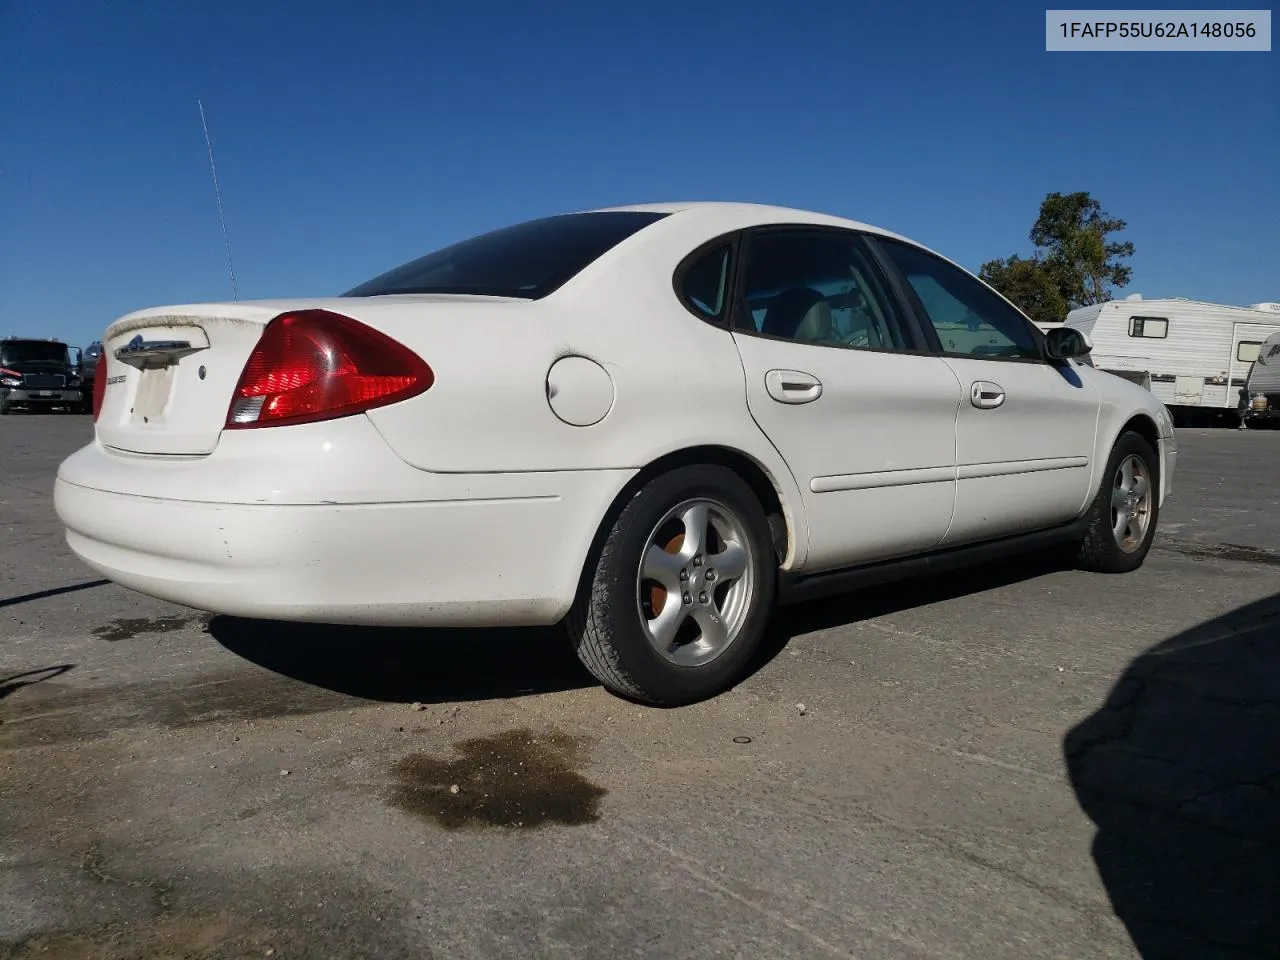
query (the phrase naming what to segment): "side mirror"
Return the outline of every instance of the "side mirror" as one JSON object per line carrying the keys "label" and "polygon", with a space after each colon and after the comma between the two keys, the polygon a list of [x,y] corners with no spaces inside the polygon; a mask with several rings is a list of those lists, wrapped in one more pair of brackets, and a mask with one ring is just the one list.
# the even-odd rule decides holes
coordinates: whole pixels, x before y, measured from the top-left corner
{"label": "side mirror", "polygon": [[1046,335],[1046,350],[1049,357],[1056,360],[1064,360],[1087,356],[1093,349],[1092,344],[1087,335],[1078,329],[1065,327],[1060,327],[1050,330]]}

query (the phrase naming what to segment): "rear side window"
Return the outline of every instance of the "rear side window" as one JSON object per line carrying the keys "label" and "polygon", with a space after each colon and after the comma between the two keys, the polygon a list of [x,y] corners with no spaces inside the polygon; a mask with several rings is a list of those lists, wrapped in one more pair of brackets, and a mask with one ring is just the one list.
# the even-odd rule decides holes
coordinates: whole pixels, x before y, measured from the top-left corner
{"label": "rear side window", "polygon": [[749,237],[743,275],[744,314],[735,324],[736,328],[769,337],[833,347],[891,350],[910,350],[910,343],[894,300],[886,294],[868,251],[856,234],[841,230],[793,227],[781,230],[762,230]]}
{"label": "rear side window", "polygon": [[706,253],[689,266],[680,281],[679,295],[694,312],[706,319],[712,320],[722,318],[725,312],[729,268],[731,256],[731,246],[727,243]]}
{"label": "rear side window", "polygon": [[667,215],[648,211],[611,211],[559,215],[521,223],[477,236],[418,258],[347,291],[343,296],[358,297],[404,294],[465,294],[537,300],[553,292],[600,256],[629,237]]}

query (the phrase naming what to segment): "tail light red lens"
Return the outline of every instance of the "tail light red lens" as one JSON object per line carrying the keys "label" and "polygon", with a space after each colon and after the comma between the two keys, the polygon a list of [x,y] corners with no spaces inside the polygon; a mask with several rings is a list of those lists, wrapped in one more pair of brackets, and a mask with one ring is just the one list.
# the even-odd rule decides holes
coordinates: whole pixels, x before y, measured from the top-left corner
{"label": "tail light red lens", "polygon": [[92,410],[93,422],[97,421],[102,408],[108,374],[104,346],[104,353],[100,355],[95,362],[94,371],[92,399]]}
{"label": "tail light red lens", "polygon": [[313,422],[351,415],[420,394],[431,387],[435,376],[429,366],[412,351],[381,333],[346,316],[322,310],[307,310],[283,314],[270,321],[244,368],[235,391],[225,425],[229,430]]}

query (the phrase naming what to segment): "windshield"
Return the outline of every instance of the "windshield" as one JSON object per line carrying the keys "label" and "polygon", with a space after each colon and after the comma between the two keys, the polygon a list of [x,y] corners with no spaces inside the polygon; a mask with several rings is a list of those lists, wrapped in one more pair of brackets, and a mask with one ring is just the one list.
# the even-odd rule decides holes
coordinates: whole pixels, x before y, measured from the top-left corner
{"label": "windshield", "polygon": [[603,254],[638,231],[664,217],[662,213],[634,211],[610,211],[560,215],[526,222],[474,237],[416,259],[356,287],[342,296],[357,297],[401,294],[466,294],[537,300],[550,294]]}
{"label": "windshield", "polygon": [[13,364],[48,363],[63,365],[69,364],[68,348],[65,344],[43,341],[12,341],[0,344],[0,363]]}

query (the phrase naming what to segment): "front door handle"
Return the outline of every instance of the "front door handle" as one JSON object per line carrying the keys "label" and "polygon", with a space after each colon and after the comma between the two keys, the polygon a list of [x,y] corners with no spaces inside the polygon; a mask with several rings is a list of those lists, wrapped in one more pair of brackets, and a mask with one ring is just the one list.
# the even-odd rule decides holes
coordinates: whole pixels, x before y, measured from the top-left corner
{"label": "front door handle", "polygon": [[774,369],[767,372],[765,376],[765,385],[770,396],[778,402],[790,404],[799,404],[811,402],[819,398],[822,392],[822,384],[815,376],[800,371]]}
{"label": "front door handle", "polygon": [[970,398],[973,406],[980,409],[994,409],[1000,406],[1005,402],[1006,396],[1002,387],[995,383],[987,381],[979,381],[972,384]]}

